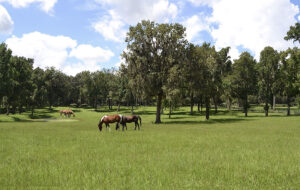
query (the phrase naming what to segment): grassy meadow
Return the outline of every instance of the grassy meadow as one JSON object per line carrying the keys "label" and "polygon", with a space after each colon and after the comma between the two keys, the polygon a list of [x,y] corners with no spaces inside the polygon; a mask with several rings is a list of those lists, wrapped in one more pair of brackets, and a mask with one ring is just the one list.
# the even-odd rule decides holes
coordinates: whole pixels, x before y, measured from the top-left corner
{"label": "grassy meadow", "polygon": [[[51,111],[44,109],[39,109],[33,118],[29,117],[30,113],[10,115],[0,115],[0,189],[108,189],[204,189],[300,189],[300,116],[287,117],[282,107],[265,118],[261,108],[252,108],[248,118],[244,118],[242,113],[238,111],[227,112],[221,109],[218,114],[212,114],[210,121],[205,121],[205,116],[198,113],[192,116],[188,114],[188,108],[179,108],[169,120],[168,115],[162,115],[162,124],[157,125],[153,123],[155,119],[155,107],[140,107],[134,111],[142,117],[141,131],[134,131],[134,124],[128,124],[128,131],[115,131],[115,125],[111,125],[111,132],[105,130],[100,133],[97,127],[98,120],[105,114],[118,113],[100,109],[97,113],[92,109],[74,109],[76,118],[61,118],[57,111],[63,108],[55,108]],[[124,114],[130,114],[130,110],[124,107],[119,113]],[[294,108],[292,112],[298,114],[298,110]]]}

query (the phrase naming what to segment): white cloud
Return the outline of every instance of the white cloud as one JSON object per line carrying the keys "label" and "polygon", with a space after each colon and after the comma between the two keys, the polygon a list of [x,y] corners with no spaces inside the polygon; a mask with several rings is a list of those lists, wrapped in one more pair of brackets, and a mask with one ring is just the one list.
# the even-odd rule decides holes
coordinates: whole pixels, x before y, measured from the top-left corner
{"label": "white cloud", "polygon": [[218,48],[230,46],[235,49],[240,46],[247,48],[255,53],[256,58],[258,58],[260,51],[266,46],[271,46],[278,50],[285,49],[291,45],[291,42],[287,42],[283,39],[290,26],[296,22],[295,15],[299,14],[299,8],[288,0],[269,0],[265,1],[257,0],[220,0],[213,3],[212,7],[213,11],[210,21],[219,24],[218,28],[212,30],[212,36],[216,41],[216,47]]}
{"label": "white cloud", "polygon": [[78,46],[71,51],[69,56],[72,57],[74,57],[82,61],[87,65],[96,65],[97,63],[101,63],[106,62],[110,60],[110,58],[114,56],[114,54],[112,51],[103,49],[99,47],[94,47],[90,45],[86,44],[83,44]]}
{"label": "white cloud", "polygon": [[45,34],[38,32],[34,32],[25,34],[20,38],[13,36],[5,41],[10,49],[12,49],[14,55],[22,56],[35,59],[34,66],[36,67],[40,67],[42,68],[54,66],[54,67],[59,68],[63,65],[68,56],[67,48],[73,48],[77,45],[76,41],[68,37],[62,36],[53,36]]}
{"label": "white cloud", "polygon": [[103,18],[99,21],[95,23],[93,23],[93,28],[99,33],[107,40],[111,40],[114,41],[119,42],[123,41],[126,35],[126,30],[123,28],[125,24],[118,18],[116,17],[112,11],[111,12],[111,17],[107,16]]}
{"label": "white cloud", "polygon": [[183,24],[186,28],[187,40],[191,41],[195,40],[199,40],[197,39],[199,36],[199,32],[204,31],[204,30],[209,31],[209,24],[206,19],[207,19],[202,13],[200,16],[196,15],[194,15],[183,22]]}
{"label": "white cloud", "polygon": [[39,4],[41,9],[46,12],[49,13],[53,8],[57,1],[58,0],[0,0],[0,2],[6,2],[10,3],[13,7],[18,8],[23,8],[29,6],[30,4],[37,3]]}
{"label": "white cloud", "polygon": [[[90,45],[86,44],[82,44],[77,46],[77,42],[69,37],[63,36],[53,36],[45,34],[38,32],[34,32],[25,34],[20,38],[13,36],[5,41],[10,49],[12,49],[14,55],[22,56],[34,59],[34,67],[40,67],[45,69],[47,67],[54,67],[61,70],[67,74],[74,75],[84,70],[95,71],[101,69],[99,63],[108,62],[114,55],[110,50],[106,50],[99,47],[94,47]],[[71,60],[75,58],[75,62]]]}
{"label": "white cloud", "polygon": [[76,62],[78,63],[68,63],[64,65],[61,69],[65,74],[74,76],[79,73],[83,71],[88,71],[93,72],[101,69],[100,65],[87,65],[81,62]]}
{"label": "white cloud", "polygon": [[13,24],[14,24],[10,16],[7,11],[4,7],[0,5],[0,34],[10,34],[12,32],[13,28]]}
{"label": "white cloud", "polygon": [[212,6],[214,3],[220,1],[218,0],[187,0],[190,2],[194,5],[197,6],[201,6],[205,5]]}
{"label": "white cloud", "polygon": [[97,22],[93,24],[93,28],[102,35],[103,35],[105,39],[116,41],[123,41],[127,30],[123,27],[129,24],[134,25],[138,22],[144,19],[148,20],[153,20],[157,22],[167,22],[173,19],[177,16],[178,10],[177,6],[173,3],[171,3],[167,0],[154,0],[150,1],[132,0],[94,0],[100,4],[108,10],[105,16]]}

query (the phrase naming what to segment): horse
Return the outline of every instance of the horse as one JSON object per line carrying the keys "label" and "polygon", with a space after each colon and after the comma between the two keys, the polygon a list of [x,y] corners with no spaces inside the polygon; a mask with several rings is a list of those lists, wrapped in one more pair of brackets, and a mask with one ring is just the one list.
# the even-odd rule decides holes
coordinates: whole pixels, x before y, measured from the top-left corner
{"label": "horse", "polygon": [[74,115],[72,116],[75,117],[75,115],[73,111],[71,110],[60,110],[59,113],[60,111],[60,115],[61,117],[63,113],[66,118],[66,116],[70,117],[70,115]]}
{"label": "horse", "polygon": [[64,114],[68,116],[69,118],[72,114],[74,118],[75,116],[75,115],[73,111],[71,110],[65,110]]}
{"label": "horse", "polygon": [[65,116],[65,111],[67,110],[61,110],[59,111],[61,118],[63,113]]}
{"label": "horse", "polygon": [[119,127],[119,123],[121,123],[123,119],[123,116],[121,115],[107,115],[103,116],[100,120],[98,124],[98,127],[101,133],[102,129],[102,126],[104,122],[106,126],[106,130],[109,126],[109,130],[110,130],[110,126],[108,125],[111,123],[115,123],[116,121],[116,129],[117,131]]}
{"label": "horse", "polygon": [[[122,125],[122,130],[124,131],[125,126],[127,131],[127,127],[126,123],[130,123],[135,122],[135,131],[137,126],[140,131],[140,126],[142,125],[141,122],[141,117],[138,115],[132,115],[130,116],[123,116],[123,119],[121,123]],[[140,121],[140,124],[137,122]]]}

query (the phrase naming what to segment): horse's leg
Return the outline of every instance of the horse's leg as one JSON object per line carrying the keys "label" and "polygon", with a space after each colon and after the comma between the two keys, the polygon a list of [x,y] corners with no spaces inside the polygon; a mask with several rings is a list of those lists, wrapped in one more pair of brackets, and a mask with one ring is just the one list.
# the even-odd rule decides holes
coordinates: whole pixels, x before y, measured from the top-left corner
{"label": "horse's leg", "polygon": [[109,127],[109,123],[105,123],[106,127],[106,132],[108,127]]}
{"label": "horse's leg", "polygon": [[120,129],[119,128],[119,123],[117,121],[116,126],[116,130]]}

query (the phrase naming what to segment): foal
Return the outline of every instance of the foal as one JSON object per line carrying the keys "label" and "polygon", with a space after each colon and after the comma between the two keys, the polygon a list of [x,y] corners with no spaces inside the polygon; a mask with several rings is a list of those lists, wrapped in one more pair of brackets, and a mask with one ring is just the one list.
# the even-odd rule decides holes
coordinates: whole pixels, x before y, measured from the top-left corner
{"label": "foal", "polygon": [[[127,127],[126,123],[130,123],[135,122],[135,129],[136,131],[137,126],[140,131],[141,121],[141,117],[138,115],[133,115],[131,116],[123,116],[123,121],[121,122],[122,126],[122,130],[124,131],[124,128],[125,126],[127,131]],[[140,124],[138,122],[139,120]]]}

